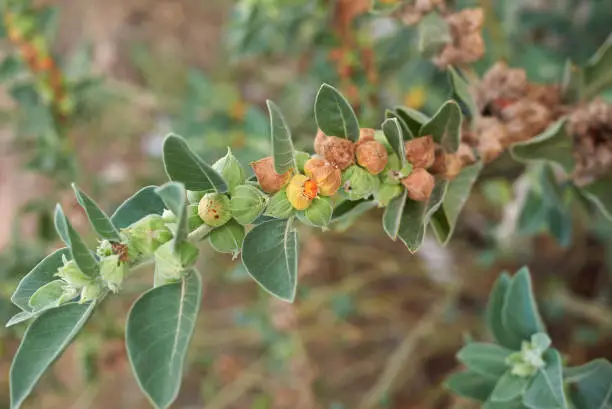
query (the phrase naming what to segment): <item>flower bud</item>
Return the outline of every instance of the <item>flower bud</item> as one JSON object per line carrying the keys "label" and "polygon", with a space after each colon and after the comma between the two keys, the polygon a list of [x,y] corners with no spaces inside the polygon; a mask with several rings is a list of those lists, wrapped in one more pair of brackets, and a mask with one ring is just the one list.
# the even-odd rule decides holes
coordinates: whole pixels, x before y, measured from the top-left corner
{"label": "flower bud", "polygon": [[189,203],[192,204],[198,204],[206,192],[202,191],[191,191],[187,190],[187,198]]}
{"label": "flower bud", "polygon": [[428,168],[429,172],[434,175],[444,175],[446,172],[446,157],[447,155],[443,147],[436,144],[435,149],[435,156],[433,164]]}
{"label": "flower bud", "polygon": [[304,173],[304,166],[306,162],[310,159],[310,154],[306,152],[300,151],[296,151],[295,154],[296,163],[298,171],[298,172],[303,173]]}
{"label": "flower bud", "polygon": [[357,163],[364,168],[370,173],[376,175],[383,171],[388,162],[388,154],[383,144],[377,141],[373,139],[361,139],[356,145],[356,153]]}
{"label": "flower bud", "polygon": [[207,193],[201,200],[198,206],[198,216],[208,225],[214,227],[218,227],[226,223],[231,219],[230,200],[226,195],[218,193]]}
{"label": "flower bud", "polygon": [[282,219],[288,218],[294,211],[293,207],[289,201],[287,197],[286,191],[287,190],[283,189],[272,196],[269,201],[268,205],[264,214],[267,216]]}
{"label": "flower bud", "polygon": [[378,189],[380,182],[377,176],[371,174],[357,165],[353,165],[343,173],[343,188],[349,200],[358,200],[369,196]]}
{"label": "flower bud", "polygon": [[145,217],[123,230],[124,232],[130,253],[129,258],[134,259],[140,256],[147,256],[153,253],[158,247],[167,242],[172,238],[172,233],[166,228],[165,223],[161,215],[156,214],[152,214]]}
{"label": "flower bud", "polygon": [[192,231],[199,227],[203,224],[203,220],[199,216],[199,208],[198,204],[189,204],[187,207],[187,215],[188,227],[189,231]]}
{"label": "flower bud", "polygon": [[315,139],[314,149],[316,153],[341,170],[343,170],[354,164],[354,157],[355,149],[354,144],[350,140],[333,136],[327,136],[320,131]]}
{"label": "flower bud", "polygon": [[412,200],[419,201],[427,201],[429,198],[434,188],[435,182],[434,177],[423,168],[418,168],[413,170],[411,174],[403,179],[402,178],[402,183],[407,190],[409,196]]}
{"label": "flower bud", "polygon": [[386,207],[392,199],[398,196],[402,193],[402,187],[398,184],[389,184],[383,183],[379,188],[374,194],[375,199],[380,207]]}
{"label": "flower bud", "polygon": [[83,287],[81,291],[81,296],[79,302],[81,304],[91,301],[94,301],[98,299],[102,293],[102,289],[100,283],[95,281],[92,281]]}
{"label": "flower bud", "polygon": [[254,186],[250,185],[239,185],[232,191],[232,195],[230,203],[230,208],[233,218],[241,224],[246,225],[252,223],[264,210],[268,201],[268,197],[260,190]]}
{"label": "flower bud", "polygon": [[212,231],[209,237],[209,241],[211,245],[217,252],[233,254],[234,259],[240,252],[245,235],[245,230],[244,226],[233,220],[223,226]]}
{"label": "flower bud", "polygon": [[101,241],[96,250],[96,254],[101,257],[111,256],[114,252],[112,243],[108,240],[107,241],[106,239]]}
{"label": "flower bud", "polygon": [[333,211],[333,204],[330,198],[320,196],[320,197],[314,199],[312,205],[305,210],[304,215],[308,222],[314,226],[321,227],[326,227],[329,225]]}
{"label": "flower bud", "polygon": [[89,283],[93,279],[87,275],[83,272],[79,268],[74,260],[68,260],[63,254],[62,258],[63,262],[63,266],[58,268],[58,271],[53,275],[60,278],[66,282],[73,287],[79,289]]}
{"label": "flower bud", "polygon": [[324,196],[331,196],[335,194],[341,185],[342,181],[342,174],[340,170],[324,159],[318,158],[311,158],[306,163],[304,167],[304,171],[307,176],[312,178],[316,183],[319,189],[319,193]]}
{"label": "flower bud", "polygon": [[287,198],[293,207],[297,210],[305,210],[311,205],[312,201],[318,195],[318,188],[315,181],[304,175],[298,174],[293,177],[286,189]]}
{"label": "flower bud", "polygon": [[414,168],[420,168],[427,169],[434,163],[435,155],[435,149],[433,139],[432,137],[428,135],[410,140],[405,142],[405,152],[408,162],[411,163]]}
{"label": "flower bud", "polygon": [[119,255],[110,255],[100,260],[100,274],[102,279],[108,288],[116,294],[120,288],[127,270],[126,264],[120,261]]}
{"label": "flower bud", "polygon": [[452,154],[447,154],[445,157],[445,170],[444,177],[449,180],[456,178],[462,170],[462,166],[461,161],[457,153]]}
{"label": "flower bud", "polygon": [[243,183],[246,179],[244,170],[242,166],[235,156],[232,153],[229,147],[228,148],[227,154],[212,165],[213,169],[220,173],[223,178],[227,183],[229,192],[231,191],[237,186]]}
{"label": "flower bud", "polygon": [[251,166],[257,178],[259,184],[263,191],[267,193],[274,193],[278,191],[287,184],[291,177],[291,171],[288,171],[282,175],[276,174],[274,167],[274,162],[272,157],[267,157],[251,163]]}

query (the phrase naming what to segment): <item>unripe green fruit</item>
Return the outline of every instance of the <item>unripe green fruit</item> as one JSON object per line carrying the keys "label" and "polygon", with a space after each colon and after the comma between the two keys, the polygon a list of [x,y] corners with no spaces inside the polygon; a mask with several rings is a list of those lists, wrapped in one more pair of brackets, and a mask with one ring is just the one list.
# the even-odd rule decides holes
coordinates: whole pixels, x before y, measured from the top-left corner
{"label": "unripe green fruit", "polygon": [[283,189],[272,196],[269,201],[268,205],[264,214],[267,216],[276,218],[281,219],[285,219],[289,217],[294,211],[293,207],[289,201],[287,197],[286,191],[287,190]]}
{"label": "unripe green fruit", "polygon": [[102,289],[100,283],[96,282],[97,281],[93,281],[88,284],[81,289],[81,295],[79,303],[83,304],[90,301],[94,301],[98,299],[102,293]]}
{"label": "unripe green fruit", "polygon": [[100,274],[106,285],[109,289],[115,293],[119,290],[123,281],[127,268],[126,264],[120,261],[120,259],[118,255],[113,254],[100,260]]}
{"label": "unripe green fruit", "polygon": [[242,166],[235,156],[231,152],[230,148],[228,148],[227,154],[212,165],[213,169],[219,172],[228,185],[228,190],[231,191],[237,186],[243,183],[246,179],[245,172]]}
{"label": "unripe green fruit", "polygon": [[401,185],[397,184],[390,184],[382,183],[379,188],[374,194],[375,199],[378,203],[379,207],[386,207],[392,199],[398,196],[402,193],[402,189]]}
{"label": "unripe green fruit", "polygon": [[306,162],[310,159],[310,155],[306,152],[300,151],[296,151],[295,154],[295,158],[299,174],[300,173],[305,173],[304,166]]}
{"label": "unripe green fruit", "polygon": [[152,214],[145,217],[123,230],[129,249],[129,259],[132,260],[140,256],[148,256],[155,252],[161,245],[172,239],[172,233],[165,227],[166,222],[159,214]]}
{"label": "unripe green fruit", "polygon": [[343,188],[346,195],[349,200],[357,200],[369,197],[372,194],[378,189],[380,182],[378,177],[369,173],[369,172],[356,165],[353,165],[343,172]]}
{"label": "unripe green fruit", "polygon": [[198,207],[198,215],[206,224],[212,227],[218,227],[223,225],[231,219],[230,200],[226,195],[218,193],[208,193],[200,200]]}
{"label": "unripe green fruit", "polygon": [[206,193],[207,192],[201,191],[189,191],[188,189],[187,194],[187,198],[189,203],[191,204],[195,204],[197,205]]}
{"label": "unripe green fruit", "polygon": [[332,200],[326,197],[320,196],[314,199],[310,207],[304,211],[304,215],[308,222],[314,226],[321,227],[326,227],[329,225],[333,211],[333,205]]}
{"label": "unripe green fruit", "polygon": [[232,191],[232,195],[230,203],[230,208],[233,218],[241,224],[246,225],[251,223],[262,213],[266,206],[269,198],[260,190],[254,186],[250,185],[239,185]]}
{"label": "unripe green fruit", "polygon": [[212,247],[217,251],[223,253],[232,253],[235,258],[240,253],[245,234],[245,228],[233,219],[223,226],[212,231],[209,237],[209,241]]}

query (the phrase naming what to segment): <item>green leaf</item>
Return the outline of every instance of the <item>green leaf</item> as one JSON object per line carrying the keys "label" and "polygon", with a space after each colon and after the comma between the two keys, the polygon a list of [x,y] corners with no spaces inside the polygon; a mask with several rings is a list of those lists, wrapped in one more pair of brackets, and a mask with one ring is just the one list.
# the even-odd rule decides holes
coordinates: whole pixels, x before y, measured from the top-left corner
{"label": "green leaf", "polygon": [[385,210],[383,216],[383,228],[390,238],[395,241],[398,235],[405,205],[407,200],[407,190],[404,189],[402,194],[391,200]]}
{"label": "green leaf", "polygon": [[456,152],[460,143],[462,116],[460,107],[455,101],[449,100],[440,108],[430,121],[423,125],[419,132],[419,136],[431,135],[436,143],[440,144],[449,152]]}
{"label": "green leaf", "polygon": [[273,101],[267,100],[266,102],[268,107],[270,118],[271,135],[272,143],[272,151],[274,162],[275,172],[281,175],[292,169],[297,169],[295,157],[295,150],[293,144],[290,130],[280,109]]}
{"label": "green leaf", "polygon": [[119,228],[125,228],[138,221],[149,214],[157,214],[161,215],[165,209],[165,205],[161,199],[156,193],[157,186],[148,186],[143,188],[136,193],[119,206],[111,217],[112,223]]}
{"label": "green leaf", "polygon": [[415,253],[420,247],[424,239],[426,226],[429,222],[431,217],[441,206],[448,186],[448,182],[443,180],[436,183],[428,202],[419,202],[408,198],[405,203],[399,229],[398,236],[407,247],[411,253]]}
{"label": "green leaf", "polygon": [[259,224],[249,231],[244,240],[242,250],[242,258],[244,266],[251,277],[263,288],[271,294],[285,301],[293,302],[296,293],[297,279],[298,246],[297,233],[292,227],[292,219],[288,220],[272,220]]}
{"label": "green leaf", "polygon": [[70,250],[67,248],[61,248],[46,257],[39,263],[24,277],[20,281],[15,291],[11,297],[11,301],[22,310],[30,313],[32,309],[29,305],[29,299],[40,287],[54,280],[54,275],[57,271],[59,267],[63,266],[62,256],[70,259]]}
{"label": "green leaf", "polygon": [[0,83],[3,83],[9,81],[17,76],[24,67],[20,59],[13,55],[7,55],[0,65]]}
{"label": "green leaf", "polygon": [[446,245],[453,233],[459,216],[471,193],[473,187],[478,178],[483,167],[483,162],[480,161],[472,165],[463,168],[460,173],[454,180],[450,181],[443,203],[442,207],[435,212],[431,221],[431,225],[436,236],[441,243]]}
{"label": "green leaf", "polygon": [[584,70],[572,63],[572,61],[568,59],[565,63],[564,67],[562,83],[562,91],[563,101],[569,104],[577,103],[583,93],[584,85]]}
{"label": "green leaf", "polygon": [[83,192],[74,184],[72,184],[78,202],[83,207],[94,230],[103,238],[112,241],[122,241],[118,231],[115,227],[110,219],[106,214],[88,195]]}
{"label": "green leaf", "polygon": [[529,409],[522,403],[522,397],[518,397],[517,399],[510,401],[505,402],[487,401],[482,407],[482,409]]}
{"label": "green leaf", "polygon": [[56,227],[60,235],[69,247],[72,257],[80,269],[86,274],[91,277],[97,276],[99,272],[99,266],[95,258],[85,243],[67,219],[60,205],[58,203],[55,213]]}
{"label": "green leaf", "polygon": [[457,359],[468,367],[468,369],[484,376],[499,378],[508,370],[506,359],[513,351],[495,344],[473,342],[468,344],[459,351],[457,355]]}
{"label": "green leaf", "polygon": [[585,197],[595,205],[607,219],[612,220],[612,176],[608,175],[600,178],[586,186],[579,188],[584,197]]}
{"label": "green leaf", "polygon": [[553,349],[545,351],[544,356],[546,366],[538,371],[524,395],[523,400],[524,405],[532,409],[568,409],[568,404],[565,397],[562,372],[562,361],[559,352]]}
{"label": "green leaf", "polygon": [[468,371],[459,372],[452,375],[445,381],[444,386],[456,394],[463,397],[473,399],[481,402],[485,402],[495,387],[497,379],[493,377],[486,377],[473,371],[467,370]]}
{"label": "green leaf", "polygon": [[184,187],[181,183],[173,182],[169,182],[156,189],[156,192],[168,208],[176,217],[176,231],[174,231],[173,246],[175,252],[178,252],[178,247],[186,240],[189,231],[188,226],[188,220],[186,208],[187,204],[186,192]]}
{"label": "green leaf", "polygon": [[571,137],[565,130],[565,119],[561,119],[547,128],[544,132],[529,140],[513,144],[510,148],[510,152],[514,159],[521,162],[526,162],[540,160],[558,163],[569,174],[574,170],[575,162],[573,155],[573,142]]}
{"label": "green leaf", "polygon": [[401,167],[404,167],[406,164],[406,157],[405,152],[404,139],[401,125],[397,117],[392,119],[387,119],[383,122],[382,127],[383,132],[388,142],[393,150],[397,155],[401,162]]}
{"label": "green leaf", "polygon": [[413,139],[414,135],[418,135],[422,125],[429,121],[430,118],[426,115],[417,110],[413,109],[409,107],[403,107],[399,106],[395,108],[395,112],[400,119],[406,124],[410,131],[409,135],[404,134],[405,140]]}
{"label": "green leaf", "polygon": [[459,74],[455,68],[449,66],[448,70],[449,76],[449,81],[453,89],[453,92],[457,99],[463,103],[467,107],[472,118],[479,115],[479,110],[469,90],[469,85],[467,81]]}
{"label": "green leaf", "polygon": [[332,214],[332,222],[341,222],[349,220],[357,217],[376,207],[376,203],[374,201],[366,199],[361,199],[355,201],[347,200],[343,201],[336,205]]}
{"label": "green leaf", "polygon": [[500,377],[489,399],[494,402],[509,402],[521,396],[526,389],[530,381],[530,378],[517,376],[508,371]]}
{"label": "green leaf", "polygon": [[504,301],[502,312],[502,324],[506,330],[507,336],[512,338],[513,349],[519,350],[523,341],[528,341],[532,335],[540,332],[544,333],[546,332],[538,311],[536,302],[533,294],[531,280],[528,268],[523,266],[512,278]]}
{"label": "green leaf", "polygon": [[5,325],[6,328],[16,325],[28,320],[37,316],[37,313],[33,313],[28,311],[20,311],[20,312],[11,317],[7,323]]}
{"label": "green leaf", "polygon": [[424,14],[426,15],[418,22],[418,48],[419,52],[423,57],[428,59],[437,56],[443,47],[447,44],[452,41],[450,26],[444,18],[436,12],[435,11]]}
{"label": "green leaf", "polygon": [[202,285],[199,273],[193,269],[183,280],[151,289],[142,295],[134,304],[129,313],[126,326],[126,347],[130,363],[139,385],[154,406],[161,409],[169,407],[178,395],[183,373],[183,367],[189,343],[194,331],[202,297]]}
{"label": "green leaf", "polygon": [[388,109],[385,111],[385,115],[386,119],[397,119],[399,123],[402,130],[402,135],[405,141],[406,140],[413,139],[414,137],[412,132],[405,121],[397,115],[394,111]]}
{"label": "green leaf", "polygon": [[359,139],[360,133],[359,124],[356,116],[350,104],[342,94],[335,88],[327,84],[323,84],[319,90],[315,102],[315,117],[318,128],[322,130],[327,135],[347,138],[355,142]]}
{"label": "green leaf", "polygon": [[585,100],[590,100],[606,88],[612,85],[612,35],[609,35],[606,40],[584,67],[584,85],[583,96]]}
{"label": "green leaf", "polygon": [[509,334],[503,324],[503,307],[505,303],[506,295],[510,286],[511,278],[508,273],[502,273],[496,281],[489,297],[489,298],[486,310],[486,319],[488,327],[492,334],[495,341],[499,344],[507,348],[513,349],[517,349],[521,347],[520,343],[517,345],[515,338]]}
{"label": "green leaf", "polygon": [[372,0],[370,10],[371,13],[376,14],[388,14],[394,11],[399,8],[402,4],[401,0],[386,1],[376,0]]}
{"label": "green leaf", "polygon": [[32,296],[29,301],[29,304],[33,311],[40,311],[47,308],[59,306],[59,301],[63,294],[66,283],[62,280],[54,280],[40,287]]}
{"label": "green leaf", "polygon": [[171,134],[166,137],[163,146],[163,159],[166,172],[168,176],[171,180],[183,183],[186,189],[194,191],[208,191],[215,190],[220,193],[225,193],[228,189],[227,185],[222,176],[200,158],[188,145],[184,139],[176,135]]}
{"label": "green leaf", "polygon": [[10,383],[11,409],[18,409],[30,393],[41,376],[70,343],[86,322],[95,307],[95,303],[85,304],[70,303],[47,311],[41,315],[29,326],[24,335],[19,348],[13,360],[10,371]]}
{"label": "green leaf", "polygon": [[571,399],[576,408],[585,409],[608,409],[612,404],[612,364],[608,361],[604,359],[597,359],[579,367],[567,368],[564,372],[565,381],[575,386],[571,394]]}

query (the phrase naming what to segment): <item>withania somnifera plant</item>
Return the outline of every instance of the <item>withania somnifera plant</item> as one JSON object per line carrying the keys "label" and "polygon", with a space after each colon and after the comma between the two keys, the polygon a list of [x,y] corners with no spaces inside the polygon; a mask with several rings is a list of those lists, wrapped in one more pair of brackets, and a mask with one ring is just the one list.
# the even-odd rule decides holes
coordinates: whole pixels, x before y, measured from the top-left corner
{"label": "withania somnifera plant", "polygon": [[[75,194],[101,241],[96,249],[88,248],[58,205],[54,225],[66,246],[43,259],[20,283],[11,300],[22,310],[9,321],[10,326],[33,318],[14,360],[10,373],[12,409],[20,406],[44,372],[74,338],[103,299],[120,291],[124,280],[137,265],[153,260],[155,267],[152,287],[133,304],[127,320],[126,341],[128,356],[139,385],[156,408],[167,408],[179,392],[183,364],[201,302],[201,277],[195,266],[199,254],[198,244],[206,239],[215,250],[239,257],[252,278],[270,294],[291,303],[296,296],[298,255],[297,223],[328,230],[336,221],[351,219],[377,206],[384,208],[382,223],[391,240],[401,240],[412,253],[422,245],[428,225],[442,243],[448,242],[462,208],[484,165],[492,158],[491,149],[469,133],[480,114],[467,90],[467,82],[453,69],[449,74],[459,103],[449,99],[432,118],[409,108],[390,109],[380,129],[361,128],[350,104],[335,88],[323,84],[317,95],[314,108],[318,131],[314,139],[314,155],[294,150],[291,132],[278,106],[268,101],[271,128],[272,156],[250,163],[254,176],[249,178],[245,169],[230,152],[211,166],[203,161],[180,136],[169,135],[163,143],[163,163],[171,181],[163,185],[145,187],[126,200],[110,217],[84,192],[74,185]],[[493,331],[500,346],[479,346],[493,352],[495,373],[474,369],[470,359],[474,345],[459,357],[471,367],[466,376],[488,384],[509,382],[513,388],[510,392],[500,386],[501,398],[494,391],[476,396],[493,408],[498,398],[540,409],[566,406],[536,406],[543,396],[529,392],[547,380],[554,396],[567,402],[560,379],[561,363],[558,352],[553,350],[535,311],[526,271],[511,279],[504,275],[494,292],[491,322],[505,333]],[[514,155],[523,160],[541,160],[565,163],[570,151],[555,149],[552,158],[547,147],[560,135],[557,124],[540,136],[516,143],[510,139],[499,149],[512,145]],[[459,391],[455,377],[449,384]],[[477,365],[490,358],[476,358]],[[464,111],[471,119],[464,123]],[[597,195],[586,196],[597,202]]]}

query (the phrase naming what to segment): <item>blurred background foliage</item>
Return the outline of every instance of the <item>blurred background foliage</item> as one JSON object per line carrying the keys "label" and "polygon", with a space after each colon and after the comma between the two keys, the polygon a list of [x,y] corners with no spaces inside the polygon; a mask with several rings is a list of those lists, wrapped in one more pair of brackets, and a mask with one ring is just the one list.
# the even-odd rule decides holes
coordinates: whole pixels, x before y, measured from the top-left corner
{"label": "blurred background foliage", "polygon": [[[51,214],[55,200],[61,202],[77,228],[84,230],[85,218],[72,198],[68,181],[75,181],[109,210],[141,185],[162,182],[161,140],[168,131],[182,135],[209,162],[223,155],[228,145],[244,164],[269,153],[269,126],[264,99],[272,98],[281,106],[294,133],[297,148],[310,151],[316,129],[312,109],[315,94],[322,81],[338,86],[356,108],[363,127],[379,127],[386,109],[400,104],[431,114],[451,95],[446,74],[418,54],[417,29],[390,17],[365,13],[353,16],[344,26],[331,1],[308,0],[50,0],[7,4],[25,19],[22,38],[12,38],[5,9],[3,21],[0,109],[0,315],[6,320],[13,312],[7,298],[21,276],[59,242],[53,233]],[[468,336],[483,337],[482,312],[491,285],[499,271],[529,264],[555,346],[572,356],[574,366],[596,357],[612,358],[612,307],[610,277],[612,270],[612,224],[603,217],[591,217],[569,200],[572,188],[550,189],[550,168],[535,166],[527,170],[502,155],[475,188],[449,247],[443,248],[428,239],[420,253],[411,257],[400,244],[383,239],[378,211],[327,235],[305,231],[300,259],[299,301],[291,306],[275,302],[255,287],[240,264],[208,251],[201,269],[205,274],[204,305],[177,408],[450,408],[471,407],[440,388],[445,375],[458,368],[453,356]],[[481,6],[485,13],[486,56],[473,66],[481,74],[499,59],[524,68],[532,82],[559,82],[567,59],[583,64],[609,36],[612,13],[608,0],[458,0],[447,4],[454,9]],[[28,404],[33,408],[147,408],[129,372],[123,347],[123,315],[134,298],[124,297],[106,303],[74,346],[61,359]],[[0,407],[8,407],[7,369],[23,327],[2,330]],[[30,43],[40,59],[49,55],[62,75],[61,92],[45,86],[54,83],[42,66],[27,64]],[[125,291],[135,296],[146,286],[144,273],[130,281]]]}

